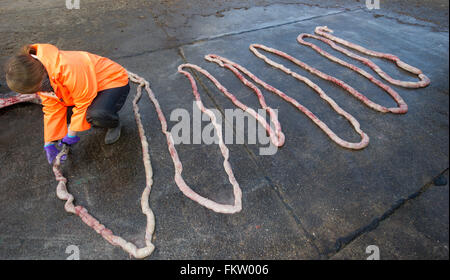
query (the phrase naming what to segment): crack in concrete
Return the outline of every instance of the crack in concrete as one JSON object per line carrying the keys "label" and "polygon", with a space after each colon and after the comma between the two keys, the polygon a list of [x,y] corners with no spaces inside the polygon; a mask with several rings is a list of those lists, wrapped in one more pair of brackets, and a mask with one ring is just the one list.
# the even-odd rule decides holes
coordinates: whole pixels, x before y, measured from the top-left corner
{"label": "crack in concrete", "polygon": [[175,49],[180,48],[184,46],[194,45],[198,43],[220,39],[231,36],[237,35],[274,28],[278,27],[316,19],[329,16],[332,16],[349,12],[351,12],[361,9],[359,8],[355,8],[328,14],[324,15],[315,16],[303,19],[290,21],[286,22],[263,27],[250,29],[246,30],[223,33],[218,35],[206,37],[201,37],[189,42],[185,42],[180,44],[177,44],[171,47],[163,47],[152,50],[149,50],[138,53],[120,56],[114,56],[110,58],[114,59],[119,59],[136,57],[142,55],[154,53],[159,51]]}
{"label": "crack in concrete", "polygon": [[199,41],[208,41],[230,36],[239,35],[251,32],[258,31],[275,28],[287,25],[294,24],[310,20],[336,15],[348,12],[355,11],[361,8],[357,8],[352,10],[350,9],[324,15],[320,15],[307,18],[298,20],[294,20],[280,23],[262,27],[249,29],[238,31],[224,33],[213,36],[205,37],[201,37],[195,40],[192,44],[198,43],[196,42]]}
{"label": "crack in concrete", "polygon": [[[287,212],[289,216],[293,218],[300,230],[304,233],[310,244],[316,251],[319,258],[324,258],[323,254],[321,254],[320,250],[314,242],[315,238],[312,234],[307,231],[302,222],[300,218],[295,213],[293,208],[289,205],[281,191],[277,185],[273,183],[269,177],[264,175],[264,170],[259,166],[255,155],[245,143],[243,145],[244,149],[248,154],[251,160],[255,166],[258,172],[257,176],[265,179],[265,180],[276,195]],[[215,107],[219,110],[222,115],[224,122],[230,122],[225,118],[225,114],[222,107],[218,103],[213,96],[206,85],[202,81],[199,76],[195,71],[191,71],[191,72],[196,80],[200,85],[214,104]],[[178,53],[185,63],[187,63],[187,60],[182,49],[180,47]],[[233,128],[233,134],[236,135],[236,129],[231,123],[231,127]]]}
{"label": "crack in concrete", "polygon": [[[233,10],[243,10],[241,9],[247,10],[251,8],[265,8],[276,5],[284,6],[293,5],[297,5],[295,6],[301,5],[309,7],[316,7],[325,9],[329,9],[333,8],[338,9],[340,8],[345,10],[348,11],[351,9],[340,5],[332,6],[321,6],[320,4],[316,4],[296,2],[289,2],[287,3],[270,3],[263,5],[258,5],[251,7],[246,6],[240,7],[231,7],[215,11],[214,13],[204,14],[200,13],[200,14],[193,13],[188,16],[183,23],[183,25],[187,25],[190,20],[196,16],[203,17],[209,17],[213,16],[220,17],[224,17],[223,13],[229,12]],[[176,27],[171,27],[167,24],[165,24],[166,27],[170,29],[176,29]],[[159,17],[161,16],[156,16]]]}
{"label": "crack in concrete", "polygon": [[[190,68],[189,70],[197,81],[213,103],[216,108],[221,112],[222,116],[225,116],[225,114],[223,110],[214,98],[206,86],[202,81],[197,73],[198,72],[192,71]],[[184,62],[184,63],[188,63],[187,58],[185,57],[183,49],[180,46],[178,49],[178,53]],[[235,131],[233,127],[233,129],[233,134]]]}
{"label": "crack in concrete", "polygon": [[[334,248],[321,251],[315,242],[316,237],[307,231],[300,218],[286,200],[284,195],[280,189],[269,177],[264,175],[264,172],[258,163],[255,155],[244,142],[244,148],[258,171],[258,176],[262,176],[267,182],[289,214],[295,221],[301,231],[305,233],[305,237],[309,240],[310,244],[315,250],[321,259],[331,258],[359,237],[376,229],[379,225],[407,203],[415,199],[429,189],[433,184],[433,180],[423,186],[416,192],[395,202],[388,210],[379,217],[375,218],[369,224],[358,229],[346,236],[341,237],[336,240]],[[184,54],[182,47],[212,40],[220,39],[225,37],[243,34],[256,31],[264,30],[320,18],[361,10],[367,13],[371,13],[359,7],[352,9],[348,9],[329,14],[311,17],[305,19],[290,21],[263,27],[220,34],[203,38],[201,37],[190,42],[184,43],[168,48],[163,48],[144,52],[136,54],[118,57],[119,58],[125,58],[138,56],[164,50],[178,48],[178,53],[184,62],[188,63],[187,59]],[[221,113],[224,118],[224,111],[206,85],[202,81],[197,73],[192,71],[193,76],[200,85],[214,105]],[[430,26],[413,23],[404,22],[386,15],[381,15],[389,19],[396,20],[401,24],[414,25],[425,27],[430,27]],[[448,171],[448,167],[438,175],[439,176]],[[157,20],[158,25],[164,29],[163,24],[159,24]],[[236,135],[236,130],[232,125],[234,134]],[[166,31],[164,30],[166,35],[170,37]]]}
{"label": "crack in concrete", "polygon": [[[440,27],[435,23],[434,22],[421,19],[417,19],[405,13],[396,12],[401,16],[399,17],[394,17],[387,14],[385,14],[379,13],[381,14],[370,12],[372,11],[366,11],[366,12],[371,14],[376,18],[383,17],[391,20],[395,20],[397,23],[405,25],[416,26],[426,28],[430,28],[435,32],[448,32],[448,29],[446,29],[440,30]],[[404,19],[408,19],[411,18],[415,20],[416,22],[409,22]],[[417,22],[417,21],[421,21],[429,24],[421,24]]]}
{"label": "crack in concrete", "polygon": [[151,11],[149,11],[154,21],[164,33],[167,37],[168,38],[170,38],[170,36],[167,31],[166,31],[164,27],[164,23],[163,23],[158,20],[158,16],[155,15],[152,11],[152,9],[149,10]]}
{"label": "crack in concrete", "polygon": [[[271,179],[267,176],[264,176],[265,180],[267,181],[278,197],[282,204],[290,215],[295,221],[302,232],[304,232],[306,237],[309,241],[312,247],[315,249],[319,259],[323,259],[325,257],[321,252],[319,248],[315,243],[316,238],[310,233],[308,231],[303,224],[299,216],[295,214],[295,210],[291,207],[284,197],[284,195],[277,185],[273,183]],[[257,164],[258,171],[259,169],[262,173],[263,172],[258,165]]]}
{"label": "crack in concrete", "polygon": [[[256,157],[254,153],[250,150],[246,143],[243,144],[244,149],[248,154],[250,159],[255,166],[258,172],[257,177],[263,177],[268,184],[271,189],[272,189],[287,212],[289,216],[293,218],[301,231],[304,232],[306,237],[309,241],[311,246],[315,249],[317,254],[320,258],[324,258],[315,242],[314,243],[315,238],[312,234],[308,232],[301,221],[300,217],[296,215],[293,208],[289,205],[281,191],[277,185],[273,183],[269,177],[264,175],[264,170],[258,165]],[[199,76],[195,71],[191,71],[191,72],[196,80],[197,81],[213,103],[216,108],[220,111],[225,122],[230,122],[225,118],[225,114],[223,109],[218,103],[213,96],[213,95],[202,81]],[[187,63],[187,60],[181,47],[178,52],[178,53],[184,62]],[[231,128],[232,126],[234,137],[236,134],[236,129],[231,122]]]}
{"label": "crack in concrete", "polygon": [[[130,58],[153,53],[165,50],[178,49],[184,46],[194,45],[200,43],[220,39],[231,36],[239,35],[252,32],[270,29],[292,24],[303,22],[320,18],[342,14],[350,12],[361,11],[370,14],[374,15],[376,17],[384,17],[388,19],[395,20],[401,24],[424,27],[433,28],[433,32],[449,32],[445,30],[435,30],[436,26],[433,26],[424,24],[414,23],[403,21],[401,19],[395,18],[385,14],[376,14],[370,11],[368,11],[360,7],[357,7],[352,9],[348,8],[344,10],[324,15],[315,16],[303,19],[290,21],[285,22],[262,27],[238,31],[234,31],[206,37],[200,37],[192,41],[184,42],[174,45],[170,47],[162,47],[133,54],[126,55],[120,56],[113,56],[110,58],[117,59]],[[158,25],[164,32],[168,39],[173,39],[164,28],[165,25],[159,21],[155,19],[155,21]]]}
{"label": "crack in concrete", "polygon": [[381,223],[385,221],[408,203],[413,201],[424,193],[428,190],[434,185],[433,181],[438,177],[448,172],[449,168],[447,168],[437,175],[438,176],[433,177],[431,181],[425,184],[417,191],[404,198],[398,200],[385,212],[380,216],[374,219],[368,224],[358,229],[346,236],[341,237],[336,240],[334,248],[324,252],[323,254],[330,258],[337,254],[343,249],[350,244],[355,240],[361,236],[365,234],[375,230]]}

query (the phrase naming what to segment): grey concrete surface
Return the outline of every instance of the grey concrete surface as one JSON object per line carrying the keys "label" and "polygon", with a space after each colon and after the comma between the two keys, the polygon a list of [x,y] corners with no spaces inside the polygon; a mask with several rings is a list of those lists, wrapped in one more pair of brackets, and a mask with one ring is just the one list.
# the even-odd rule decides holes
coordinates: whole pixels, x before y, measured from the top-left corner
{"label": "grey concrete surface", "polygon": [[[363,259],[368,257],[366,250],[368,244],[379,246],[380,259],[448,259],[448,243],[449,239],[448,230],[448,220],[449,216],[448,205],[448,183],[444,186],[437,186],[431,183],[424,186],[424,188],[404,202],[399,202],[396,208],[384,214],[389,215],[389,218],[375,220],[372,227],[378,227],[364,233],[359,236],[349,245],[331,258],[335,259]],[[442,174],[448,182],[448,171]],[[380,245],[377,245],[381,239],[384,242]]]}
{"label": "grey concrete surface", "polygon": [[[149,139],[154,178],[150,204],[156,216],[155,251],[148,259],[366,259],[366,246],[378,245],[382,259],[448,259],[448,186],[433,186],[431,182],[441,173],[448,181],[448,105],[448,1],[381,1],[381,9],[368,11],[363,1],[130,1],[103,1],[81,0],[79,10],[67,10],[64,1],[19,1],[0,2],[0,65],[4,64],[13,51],[27,42],[51,42],[62,49],[85,50],[109,57],[149,80],[167,118],[174,109],[183,108],[192,113],[192,95],[188,80],[176,72],[178,65],[187,62],[198,64],[209,71],[244,103],[254,108],[259,108],[256,97],[229,72],[205,61],[202,57],[209,53],[219,54],[238,62],[272,85],[294,97],[314,112],[345,140],[358,139],[349,125],[305,85],[266,65],[248,50],[249,43],[260,43],[282,50],[325,72],[344,80],[378,103],[395,105],[388,95],[356,74],[327,60],[308,48],[295,43],[296,36],[303,32],[312,33],[316,25],[328,25],[338,36],[373,49],[398,55],[403,60],[423,70],[433,82],[426,89],[410,90],[394,87],[410,106],[407,115],[382,114],[369,109],[340,89],[278,58],[273,58],[316,82],[341,106],[359,120],[363,129],[371,138],[369,146],[361,151],[348,151],[337,146],[305,116],[270,92],[263,91],[268,105],[278,109],[280,120],[287,142],[274,156],[259,156],[260,144],[229,144],[231,164],[243,191],[243,211],[233,215],[216,214],[183,196],[173,180],[174,168],[153,105],[144,97],[140,103],[144,126]],[[78,245],[82,259],[128,259],[128,255],[105,241],[77,218],[65,212],[61,201],[56,198],[54,177],[42,150],[42,113],[39,105],[21,104],[0,110],[0,259],[65,259],[67,245]],[[135,85],[121,113],[124,127],[120,141],[110,147],[103,144],[104,130],[94,129],[82,133],[82,140],[73,149],[64,171],[69,180],[69,188],[78,202],[117,234],[142,246],[145,217],[141,214],[139,201],[145,182],[140,145],[131,106],[131,99],[135,91]],[[232,190],[222,166],[222,158],[216,145],[183,145],[176,146],[184,167],[183,175],[187,183],[201,194],[224,203],[232,202]],[[202,76],[196,76],[205,106],[222,110],[236,107]],[[415,79],[386,61],[375,61],[396,78],[411,80]],[[0,94],[8,92],[1,72],[0,77]]]}

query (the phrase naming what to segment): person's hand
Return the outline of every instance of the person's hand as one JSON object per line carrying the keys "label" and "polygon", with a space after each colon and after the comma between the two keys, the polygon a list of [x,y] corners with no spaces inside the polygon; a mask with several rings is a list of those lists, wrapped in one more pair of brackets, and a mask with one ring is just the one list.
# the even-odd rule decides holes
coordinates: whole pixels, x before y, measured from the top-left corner
{"label": "person's hand", "polygon": [[70,136],[69,134],[67,135],[63,138],[59,144],[59,146],[63,146],[61,145],[65,144],[70,146],[76,143],[80,140],[80,137],[76,136]]}
{"label": "person's hand", "polygon": [[[46,151],[47,159],[50,165],[51,164],[52,164],[59,152],[60,151],[56,148],[55,144],[51,143],[53,144],[48,144],[44,146],[44,150]],[[66,160],[67,156],[65,155],[64,154],[61,158],[62,162],[64,160]]]}

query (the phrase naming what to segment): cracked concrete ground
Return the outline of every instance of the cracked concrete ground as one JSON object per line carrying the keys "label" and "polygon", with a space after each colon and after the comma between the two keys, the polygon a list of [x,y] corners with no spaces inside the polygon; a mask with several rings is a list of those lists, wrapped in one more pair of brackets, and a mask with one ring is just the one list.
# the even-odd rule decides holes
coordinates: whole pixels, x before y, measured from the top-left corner
{"label": "cracked concrete ground", "polygon": [[[62,49],[85,50],[112,58],[127,68],[149,80],[167,118],[174,109],[183,108],[192,113],[192,95],[188,80],[176,72],[178,65],[187,62],[198,64],[211,73],[243,102],[255,109],[259,108],[256,97],[230,73],[204,60],[203,55],[215,53],[242,64],[264,80],[291,95],[313,111],[344,139],[356,141],[357,137],[344,119],[340,118],[307,87],[256,58],[248,49],[250,43],[260,43],[282,50],[353,85],[378,103],[394,106],[394,102],[384,93],[358,75],[334,64],[294,40],[299,33],[312,33],[316,25],[328,25],[340,37],[376,50],[396,54],[403,60],[423,70],[433,82],[427,88],[412,90],[394,87],[410,106],[407,115],[382,114],[369,109],[340,89],[280,59],[274,59],[316,82],[342,107],[358,119],[363,129],[372,138],[369,146],[361,151],[348,151],[337,146],[305,116],[270,92],[262,91],[269,106],[279,109],[279,118],[286,137],[286,144],[274,156],[261,156],[258,152],[261,144],[229,145],[231,164],[243,191],[243,211],[233,215],[216,214],[183,196],[173,180],[173,165],[153,105],[144,97],[140,104],[148,138],[155,179],[149,202],[156,216],[155,251],[148,259],[367,259],[366,247],[377,245],[382,259],[448,259],[448,186],[435,186],[436,177],[448,179],[449,112],[448,85],[448,1],[381,1],[381,9],[369,11],[362,0],[242,1],[106,1],[80,0],[80,10],[67,10],[64,0],[8,1],[0,2],[0,65],[22,44],[34,42],[52,43]],[[0,229],[0,259],[65,259],[67,245],[78,245],[82,259],[125,259],[130,257],[120,249],[110,245],[77,218],[65,212],[61,201],[56,198],[54,177],[42,151],[42,113],[39,105],[20,104],[0,110]],[[104,131],[96,129],[83,133],[64,169],[77,202],[119,235],[142,246],[145,219],[140,210],[139,199],[145,183],[139,139],[131,107],[131,98],[135,90],[135,85],[121,114],[125,126],[120,141],[111,147],[103,144]],[[183,145],[176,146],[184,167],[183,175],[187,183],[201,194],[225,203],[232,199],[231,187],[222,166],[222,158],[216,145]],[[196,76],[205,106],[222,110],[236,107],[202,76]],[[416,79],[385,61],[374,60],[396,78],[411,80]],[[2,72],[0,94],[8,92]],[[330,52],[355,64],[337,52]],[[169,128],[177,123],[169,121]]]}

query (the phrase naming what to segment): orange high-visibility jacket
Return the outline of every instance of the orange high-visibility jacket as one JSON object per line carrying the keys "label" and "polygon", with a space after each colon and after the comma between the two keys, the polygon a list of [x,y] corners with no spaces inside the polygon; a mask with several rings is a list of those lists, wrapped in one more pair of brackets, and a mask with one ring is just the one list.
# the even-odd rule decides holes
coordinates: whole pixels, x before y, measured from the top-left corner
{"label": "orange high-visibility jacket", "polygon": [[63,138],[67,133],[67,106],[74,106],[70,124],[70,129],[74,131],[82,131],[90,129],[90,125],[86,119],[86,113],[87,109],[99,91],[112,88],[125,86],[128,82],[128,75],[126,70],[118,64],[107,58],[82,51],[63,51],[52,45],[48,44],[35,44],[31,46],[36,50],[36,57],[43,64],[47,71],[52,86],[54,90],[54,94],[39,92],[42,101],[44,116],[44,138],[45,142],[55,141]]}

